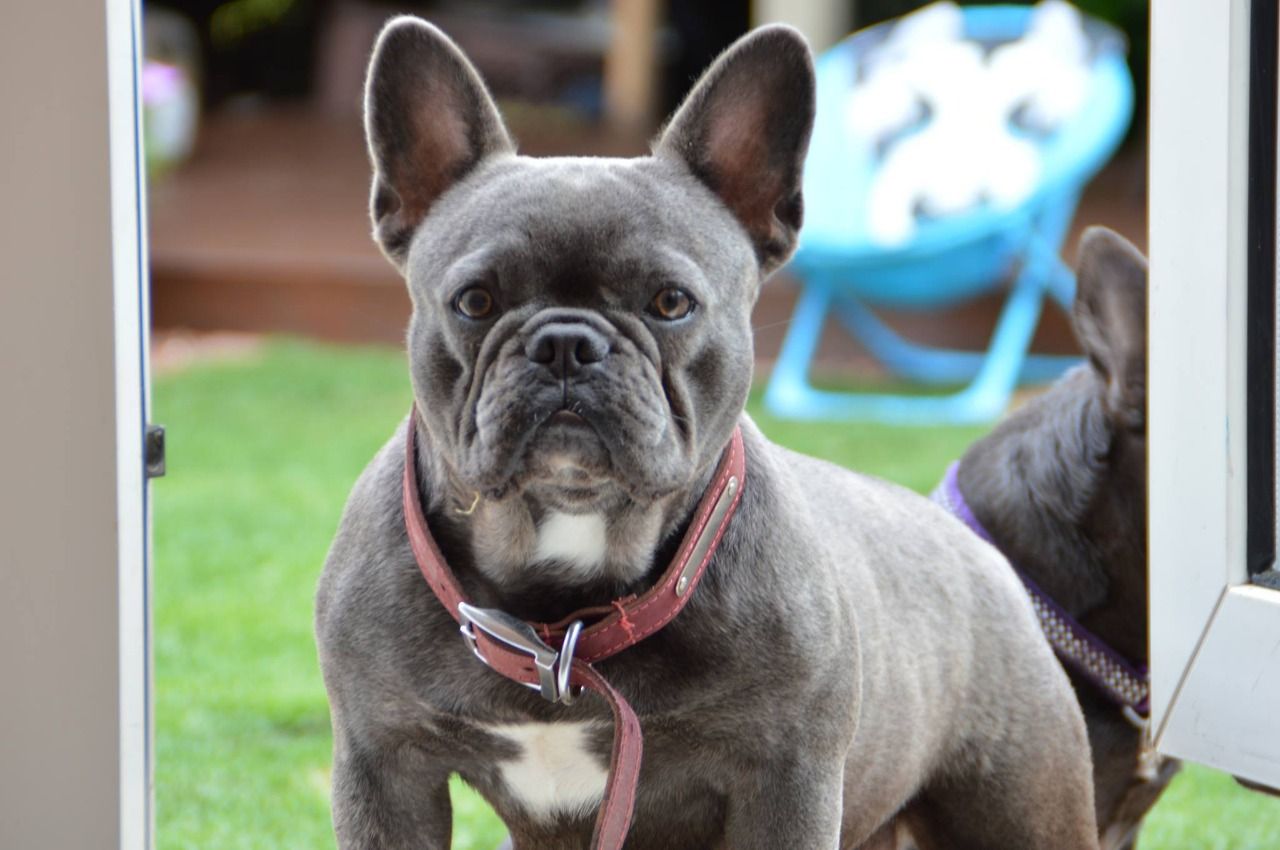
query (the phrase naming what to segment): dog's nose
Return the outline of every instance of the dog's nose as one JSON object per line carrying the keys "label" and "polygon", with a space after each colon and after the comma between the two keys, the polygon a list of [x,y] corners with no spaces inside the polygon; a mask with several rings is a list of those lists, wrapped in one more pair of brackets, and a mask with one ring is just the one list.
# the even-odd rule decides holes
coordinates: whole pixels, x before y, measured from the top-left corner
{"label": "dog's nose", "polygon": [[582,367],[602,361],[610,351],[609,341],[603,334],[586,324],[579,322],[553,322],[542,326],[529,337],[525,347],[526,355],[530,361],[548,367],[555,376],[562,379],[577,374]]}

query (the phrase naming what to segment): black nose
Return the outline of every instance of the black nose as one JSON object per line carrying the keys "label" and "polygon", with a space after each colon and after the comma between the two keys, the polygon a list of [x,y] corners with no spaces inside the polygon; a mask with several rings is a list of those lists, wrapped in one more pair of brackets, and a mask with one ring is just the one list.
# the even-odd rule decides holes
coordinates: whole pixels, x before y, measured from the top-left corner
{"label": "black nose", "polygon": [[529,361],[548,367],[555,376],[562,379],[577,374],[582,367],[602,361],[610,351],[607,337],[588,325],[580,322],[551,322],[541,327],[530,336],[524,348]]}

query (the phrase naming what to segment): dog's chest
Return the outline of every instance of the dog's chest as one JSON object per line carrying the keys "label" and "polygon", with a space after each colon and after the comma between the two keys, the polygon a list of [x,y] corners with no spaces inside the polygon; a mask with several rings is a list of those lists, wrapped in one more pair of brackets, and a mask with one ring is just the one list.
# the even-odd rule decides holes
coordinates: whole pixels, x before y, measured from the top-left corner
{"label": "dog's chest", "polygon": [[559,561],[578,573],[591,574],[603,564],[607,547],[605,520],[598,514],[567,514],[552,510],[539,524],[536,541],[534,561]]}
{"label": "dog's chest", "polygon": [[601,803],[607,780],[607,767],[593,751],[592,742],[607,725],[593,722],[573,723],[539,723],[494,725],[486,727],[487,731],[516,745],[519,751],[517,757],[499,762],[498,766],[508,794],[529,816],[548,820],[557,815],[587,815]]}

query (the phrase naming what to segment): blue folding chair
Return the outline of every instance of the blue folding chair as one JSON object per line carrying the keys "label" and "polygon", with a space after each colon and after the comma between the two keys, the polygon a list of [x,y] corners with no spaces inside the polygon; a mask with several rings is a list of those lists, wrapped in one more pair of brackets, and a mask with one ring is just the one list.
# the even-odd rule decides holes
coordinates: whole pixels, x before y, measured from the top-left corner
{"label": "blue folding chair", "polygon": [[[1087,18],[1087,31],[1095,48],[1085,104],[1071,119],[1037,142],[1042,167],[1035,191],[1015,209],[997,209],[985,204],[958,215],[919,221],[908,242],[888,248],[869,237],[865,204],[877,164],[865,146],[849,145],[845,108],[861,54],[884,38],[884,24],[850,36],[817,60],[817,115],[804,182],[806,221],[798,249],[788,268],[802,283],[802,290],[765,394],[767,409],[780,416],[801,419],[875,420],[903,424],[960,423],[988,421],[1003,412],[1017,383],[1051,381],[1078,358],[1027,354],[1046,293],[1069,311],[1074,297],[1074,276],[1058,257],[1081,191],[1121,142],[1132,114],[1133,88],[1125,61],[1123,35],[1106,25]],[[950,395],[907,395],[837,392],[815,388],[807,377],[828,314],[839,320],[892,374],[927,385],[968,384]],[[987,351],[959,351],[922,346],[900,337],[872,312],[872,307],[938,309],[992,291],[1012,281]],[[1015,40],[1027,29],[1032,7],[988,6],[963,9],[966,39],[995,43]]]}

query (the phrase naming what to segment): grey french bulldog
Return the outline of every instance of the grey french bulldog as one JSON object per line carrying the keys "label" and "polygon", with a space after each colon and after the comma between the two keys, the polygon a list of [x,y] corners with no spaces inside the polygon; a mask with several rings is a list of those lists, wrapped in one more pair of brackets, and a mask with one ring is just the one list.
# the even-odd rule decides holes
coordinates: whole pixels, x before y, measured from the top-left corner
{"label": "grey french bulldog", "polygon": [[644,732],[643,761],[628,848],[766,850],[856,848],[902,810],[924,848],[1054,850],[1097,847],[1088,741],[1070,683],[1043,640],[1023,589],[1003,557],[924,497],[771,445],[743,412],[752,373],[751,311],[763,279],[791,255],[802,219],[801,170],[813,118],[815,81],[806,43],[788,27],[761,28],[734,44],[704,75],[647,156],[631,160],[519,157],[477,73],[447,36],[423,21],[399,17],[384,28],[373,54],[366,91],[366,125],[374,168],[372,207],[375,238],[407,281],[413,304],[407,354],[417,411],[368,466],[353,489],[319,584],[315,625],[334,729],[333,818],[342,849],[448,848],[452,831],[448,778],[457,773],[492,804],[521,850],[586,847],[604,788],[612,728],[605,703],[588,692],[570,706],[550,703],[478,662],[415,565],[401,501],[404,429],[416,427],[422,510],[458,581],[475,604],[544,623],[642,591],[664,570],[736,426],[744,436],[747,468],[738,508],[687,607],[660,632],[598,666],[634,708]]}
{"label": "grey french bulldog", "polygon": [[[1145,668],[1148,658],[1146,507],[1146,344],[1147,262],[1140,252],[1113,231],[1094,227],[1081,240],[1074,311],[1075,330],[1088,362],[1071,371],[1045,393],[1022,407],[964,453],[958,471],[958,483],[972,511],[1003,552],[1078,621],[1128,660]],[[1070,674],[1085,716],[1093,754],[1096,811],[1104,850],[1132,849],[1140,823],[1178,769],[1176,759],[1140,764],[1145,755],[1143,731],[1083,676]]]}

